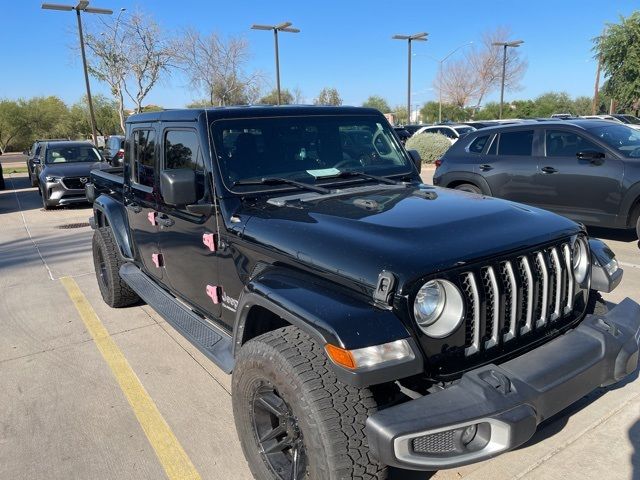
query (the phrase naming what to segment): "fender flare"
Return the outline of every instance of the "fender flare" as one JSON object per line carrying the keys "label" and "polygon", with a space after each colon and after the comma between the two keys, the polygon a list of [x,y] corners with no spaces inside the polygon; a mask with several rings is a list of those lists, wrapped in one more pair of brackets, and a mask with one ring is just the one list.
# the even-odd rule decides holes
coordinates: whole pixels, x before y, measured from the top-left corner
{"label": "fender flare", "polygon": [[129,234],[129,228],[128,221],[124,205],[120,202],[107,195],[102,194],[95,199],[93,206],[94,213],[93,222],[96,228],[107,226],[111,229],[119,249],[120,253],[125,260],[134,261],[133,246]]}
{"label": "fender flare", "polygon": [[479,187],[484,195],[492,196],[492,192],[488,183],[481,175],[470,172],[462,172],[454,171],[445,173],[441,178],[439,184],[441,186],[447,188],[451,183],[463,181],[471,183]]}
{"label": "fender flare", "polygon": [[250,310],[255,306],[266,308],[306,333],[323,346],[328,343],[350,350],[406,339],[414,352],[413,358],[400,363],[384,367],[349,370],[330,362],[340,381],[359,387],[395,380],[422,372],[424,368],[421,353],[414,340],[402,321],[391,310],[379,309],[356,294],[350,295],[345,288],[304,273],[280,267],[275,267],[261,273],[247,284],[240,297],[234,326],[233,355],[236,356],[245,340],[245,327]]}

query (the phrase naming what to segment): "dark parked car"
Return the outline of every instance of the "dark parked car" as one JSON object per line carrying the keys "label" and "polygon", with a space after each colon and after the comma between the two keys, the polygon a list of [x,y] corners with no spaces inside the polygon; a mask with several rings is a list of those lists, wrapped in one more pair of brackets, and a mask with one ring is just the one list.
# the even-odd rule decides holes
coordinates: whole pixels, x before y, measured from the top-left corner
{"label": "dark parked car", "polygon": [[404,127],[394,127],[394,130],[398,136],[403,145],[405,144],[408,139],[413,135],[407,131]]}
{"label": "dark parked car", "polygon": [[120,166],[123,164],[124,154],[124,145],[125,137],[122,135],[110,135],[105,143],[105,146],[102,153],[106,160],[108,162],[113,166]]}
{"label": "dark parked car", "polygon": [[[538,424],[598,387],[619,381],[637,368],[640,306],[629,299],[608,308],[595,290],[611,291],[623,276],[611,251],[600,241],[588,239],[582,226],[553,213],[504,201],[421,184],[419,158],[403,149],[380,111],[349,107],[266,106],[163,111],[129,116],[126,123],[127,147],[124,168],[92,172],[86,196],[94,199],[93,256],[98,286],[107,305],[124,308],[142,299],[232,378],[233,415],[244,454],[255,479],[385,479],[388,465],[411,470],[431,470],[478,462],[524,443],[533,435]],[[356,141],[343,148],[342,134]]]}
{"label": "dark parked car", "polygon": [[34,141],[34,142],[30,149],[23,153],[28,156],[26,163],[30,184],[34,187],[38,186],[38,179],[36,173],[35,175],[36,166],[34,162],[36,158],[40,159],[40,155],[42,144],[45,142],[68,141],[68,139],[39,139]]}
{"label": "dark parked car", "polygon": [[640,132],[618,123],[596,120],[572,119],[560,121],[551,121],[489,128],[474,132],[448,150],[439,162],[433,179],[436,185],[486,194],[544,208],[589,225],[617,228],[635,228],[640,236]]}
{"label": "dark parked car", "polygon": [[104,168],[103,158],[94,145],[88,142],[57,141],[55,142],[42,142],[39,157],[34,158],[36,170],[35,174],[38,181],[38,189],[42,199],[43,208],[48,209],[54,206],[86,202],[85,185],[89,178],[90,171],[94,168]]}

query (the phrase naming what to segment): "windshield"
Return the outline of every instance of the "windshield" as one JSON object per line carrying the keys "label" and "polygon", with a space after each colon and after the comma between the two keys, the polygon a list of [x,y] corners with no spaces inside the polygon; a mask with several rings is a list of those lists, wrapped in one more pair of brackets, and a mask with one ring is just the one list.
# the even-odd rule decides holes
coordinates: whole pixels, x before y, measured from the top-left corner
{"label": "windshield", "polygon": [[48,148],[47,150],[45,162],[48,164],[59,163],[84,162],[97,162],[101,160],[99,152],[92,145],[72,145],[68,146],[53,146]]}
{"label": "windshield", "polygon": [[613,124],[607,126],[597,127],[589,129],[588,131],[599,138],[609,146],[616,150],[624,156],[632,158],[640,158],[640,131],[631,128],[622,124]]}
{"label": "windshield", "polygon": [[[392,130],[377,117],[367,116],[306,116],[302,117],[258,118],[216,121],[212,123],[212,135],[224,183],[229,187],[247,180],[274,177],[287,178],[309,183],[331,178],[335,181],[342,171],[357,171],[377,175],[407,174],[411,172],[411,164],[396,140]],[[248,187],[242,187],[241,191],[246,191]],[[274,188],[262,186],[257,188]]]}

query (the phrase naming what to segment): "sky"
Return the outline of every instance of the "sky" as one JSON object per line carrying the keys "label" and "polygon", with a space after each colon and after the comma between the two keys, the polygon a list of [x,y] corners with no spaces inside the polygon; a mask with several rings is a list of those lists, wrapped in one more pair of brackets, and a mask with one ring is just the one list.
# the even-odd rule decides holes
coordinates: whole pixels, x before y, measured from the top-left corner
{"label": "sky", "polygon": [[[438,64],[433,58],[442,58],[460,45],[470,42],[479,43],[483,33],[499,27],[510,28],[513,39],[525,40],[519,51],[529,64],[520,91],[505,93],[505,99],[528,99],[549,91],[565,91],[572,96],[592,95],[596,68],[591,50],[593,37],[600,35],[606,22],[614,22],[640,8],[639,0],[459,0],[452,3],[429,0],[402,2],[351,0],[261,0],[189,0],[175,1],[155,0],[91,0],[91,6],[126,10],[125,15],[140,9],[152,15],[167,33],[177,34],[187,28],[194,28],[204,33],[215,32],[223,37],[242,36],[249,42],[251,56],[248,69],[262,71],[265,79],[265,91],[275,87],[274,45],[271,32],[249,30],[252,23],[275,24],[288,20],[302,32],[297,34],[280,34],[281,83],[283,88],[300,88],[309,104],[324,86],[336,87],[347,105],[359,105],[370,95],[381,95],[392,105],[406,105],[407,86],[407,42],[390,39],[395,34],[429,33],[428,42],[413,43],[412,105],[438,99],[433,84]],[[46,11],[40,8],[41,2],[29,0],[0,0],[0,98],[17,99],[40,95],[56,95],[68,103],[77,102],[85,92],[82,67],[76,47],[78,40],[74,12]],[[183,74],[176,72],[153,89],[144,103],[176,109],[205,96],[190,87]],[[108,87],[92,79],[92,92],[109,95]],[[87,29],[97,21],[86,15]],[[52,3],[76,3],[72,0],[52,0]],[[487,100],[499,99],[499,92],[495,92]],[[450,58],[462,56],[464,48]]]}

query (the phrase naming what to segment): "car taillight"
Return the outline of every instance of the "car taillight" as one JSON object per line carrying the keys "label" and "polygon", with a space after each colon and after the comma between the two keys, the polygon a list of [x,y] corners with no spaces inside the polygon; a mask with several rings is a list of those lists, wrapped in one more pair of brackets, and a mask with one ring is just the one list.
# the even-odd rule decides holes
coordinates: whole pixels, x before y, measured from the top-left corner
{"label": "car taillight", "polygon": [[119,159],[123,159],[124,157],[124,150],[122,149],[120,149],[117,154],[116,157]]}
{"label": "car taillight", "polygon": [[435,160],[434,165],[435,163],[436,168],[440,167],[442,163],[442,159],[439,159]]}

